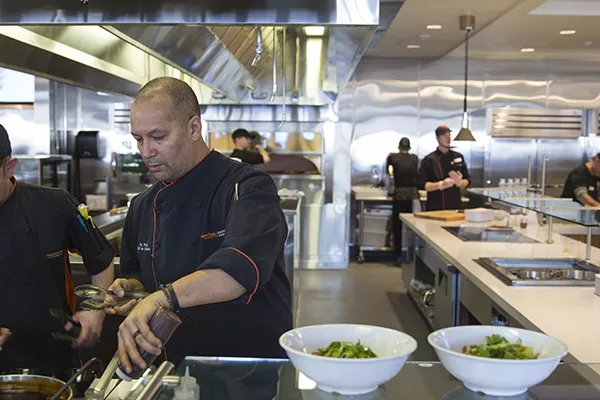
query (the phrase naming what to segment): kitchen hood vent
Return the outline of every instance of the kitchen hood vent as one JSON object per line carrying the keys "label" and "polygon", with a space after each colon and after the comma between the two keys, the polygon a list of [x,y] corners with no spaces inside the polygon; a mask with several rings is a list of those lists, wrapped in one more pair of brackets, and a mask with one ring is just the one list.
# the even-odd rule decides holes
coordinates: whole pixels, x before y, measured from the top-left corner
{"label": "kitchen hood vent", "polygon": [[576,139],[582,135],[583,115],[583,110],[558,110],[536,109],[510,108],[488,109],[488,119],[489,131],[492,137],[515,138],[554,139]]}

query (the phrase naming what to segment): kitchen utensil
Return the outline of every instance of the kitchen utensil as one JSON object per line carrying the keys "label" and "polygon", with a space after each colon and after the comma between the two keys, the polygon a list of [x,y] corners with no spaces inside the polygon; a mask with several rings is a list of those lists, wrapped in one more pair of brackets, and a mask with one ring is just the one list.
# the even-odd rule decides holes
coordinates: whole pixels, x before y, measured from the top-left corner
{"label": "kitchen utensil", "polygon": [[[5,400],[47,400],[52,396],[66,383],[57,379],[40,375],[34,375],[24,374],[22,375],[0,375],[0,399]],[[57,398],[61,400],[71,400],[73,396],[72,388],[68,388]]]}
{"label": "kitchen utensil", "polygon": [[[118,297],[113,291],[109,290],[93,285],[86,284],[76,287],[74,291],[77,296],[88,299],[104,295],[110,295]],[[149,293],[141,291],[125,291],[124,294],[123,299],[142,299],[148,296]]]}
{"label": "kitchen utensil", "polygon": [[461,221],[465,219],[465,214],[454,210],[444,210],[440,211],[430,211],[420,212],[414,213],[415,217],[445,221]]}
{"label": "kitchen utensil", "polygon": [[465,217],[467,222],[485,222],[493,220],[493,210],[484,208],[476,208],[474,209],[469,209],[465,210]]}
{"label": "kitchen utensil", "polygon": [[[549,336],[537,332],[509,327],[493,326],[462,326],[438,330],[428,336],[428,342],[433,346],[438,357],[448,372],[461,381],[470,390],[493,396],[513,396],[525,393],[527,389],[540,383],[550,376],[561,360],[567,353],[567,347],[561,342]],[[521,341],[524,346],[532,347],[535,354],[539,354],[538,359],[528,360],[517,360],[495,359],[479,357],[463,354],[462,350],[464,346],[478,345],[486,343],[486,337],[496,334],[503,336],[512,344]]]}
{"label": "kitchen utensil", "polygon": [[72,329],[70,331],[58,332],[53,332],[52,335],[55,339],[61,340],[72,341],[76,339],[79,335],[81,331],[81,324],[61,309],[52,308],[48,310],[53,318],[59,322],[61,327],[65,325],[69,322],[73,325]]}
{"label": "kitchen utensil", "polygon": [[509,226],[503,226],[497,225],[495,226],[490,226],[486,227],[487,232],[488,231],[503,232],[511,232],[515,229]]}
{"label": "kitchen utensil", "polygon": [[50,400],[58,400],[61,395],[67,390],[71,390],[70,385],[83,373],[90,368],[93,363],[100,363],[100,369],[102,369],[102,364],[100,360],[96,358],[93,358],[88,361],[79,369],[77,371],[73,376],[66,381],[52,397]]}
{"label": "kitchen utensil", "polygon": [[[398,374],[408,358],[417,348],[417,343],[415,339],[405,333],[381,327],[363,325],[335,324],[303,327],[292,330],[282,335],[279,341],[296,369],[310,379],[316,382],[318,388],[329,393],[338,393],[342,395],[357,395],[375,391],[378,386],[388,381]],[[310,354],[320,348],[327,348],[331,342],[338,341],[355,343],[359,340],[364,345],[370,347],[379,358],[361,359],[346,359],[322,357]]]}
{"label": "kitchen utensil", "polygon": [[83,301],[80,304],[81,309],[85,311],[95,311],[110,307],[116,307],[121,306],[127,303],[133,299],[124,299],[113,302],[107,301],[101,298],[91,298]]}

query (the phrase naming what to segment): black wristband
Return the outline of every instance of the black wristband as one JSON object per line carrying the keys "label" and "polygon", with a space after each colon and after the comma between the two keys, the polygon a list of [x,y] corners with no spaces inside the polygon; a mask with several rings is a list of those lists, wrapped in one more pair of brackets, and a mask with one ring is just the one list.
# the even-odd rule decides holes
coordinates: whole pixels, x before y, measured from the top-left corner
{"label": "black wristband", "polygon": [[168,292],[169,293],[172,304],[173,310],[175,312],[179,311],[180,307],[178,299],[174,290],[171,284],[168,284],[164,286]]}

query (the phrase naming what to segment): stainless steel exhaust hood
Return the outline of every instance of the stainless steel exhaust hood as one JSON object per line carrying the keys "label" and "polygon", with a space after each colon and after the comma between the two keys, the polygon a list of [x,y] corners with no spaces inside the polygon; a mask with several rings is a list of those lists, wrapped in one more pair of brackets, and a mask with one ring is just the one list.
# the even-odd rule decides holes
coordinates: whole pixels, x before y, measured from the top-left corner
{"label": "stainless steel exhaust hood", "polygon": [[[18,69],[65,81],[60,71],[72,78],[71,83],[87,86],[108,86],[99,89],[131,95],[147,80],[157,75],[139,69],[151,61],[162,75],[184,74],[196,79],[204,95],[201,101],[206,104],[267,104],[273,93],[273,56],[277,59],[275,80],[281,82],[272,103],[286,102],[301,105],[318,105],[334,102],[345,86],[378,27],[380,6],[379,0],[288,0],[202,1],[170,0],[166,2],[151,0],[130,0],[126,2],[90,0],[86,6],[78,0],[0,0],[0,25],[21,25],[0,28],[0,46],[5,41],[11,44],[14,53],[19,53],[18,44],[26,46],[27,57],[16,59],[0,54],[0,64],[10,68],[13,63]],[[92,55],[98,60],[82,67],[95,69],[86,77],[68,72],[80,59],[67,55],[59,48],[65,39],[74,39],[68,34],[71,28],[85,29],[88,24],[119,40],[99,53],[96,48]],[[22,35],[35,34],[52,38],[52,43],[32,45],[31,41],[19,40],[15,43],[12,33],[1,29],[18,29]],[[84,52],[98,42],[97,37],[88,35],[90,46],[82,45],[83,39],[71,46]],[[386,13],[396,14],[403,2],[384,2]],[[41,54],[47,53],[45,65],[36,64],[36,47]],[[256,56],[258,28],[261,32],[260,58],[251,65]],[[107,57],[114,68],[97,68]],[[57,29],[56,25],[70,25],[50,34],[48,30]],[[146,55],[147,62],[140,64],[140,53]],[[48,25],[26,28],[22,25]],[[47,59],[53,54],[59,62]],[[283,29],[287,38],[283,44]],[[284,100],[282,89],[287,88]],[[285,49],[286,59],[282,57]]]}

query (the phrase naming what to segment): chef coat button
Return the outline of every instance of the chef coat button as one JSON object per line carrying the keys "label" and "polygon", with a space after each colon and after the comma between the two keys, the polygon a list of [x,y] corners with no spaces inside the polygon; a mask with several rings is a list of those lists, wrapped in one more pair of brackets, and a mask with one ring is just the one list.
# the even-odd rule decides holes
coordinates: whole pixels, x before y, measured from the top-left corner
{"label": "chef coat button", "polygon": [[160,249],[161,245],[161,244],[157,242],[156,244],[156,248],[159,249]]}
{"label": "chef coat button", "polygon": [[160,210],[161,212],[160,208],[156,208],[156,213],[159,214],[160,214]]}
{"label": "chef coat button", "polygon": [[197,240],[193,240],[192,243],[194,245],[198,244],[197,243]]}

